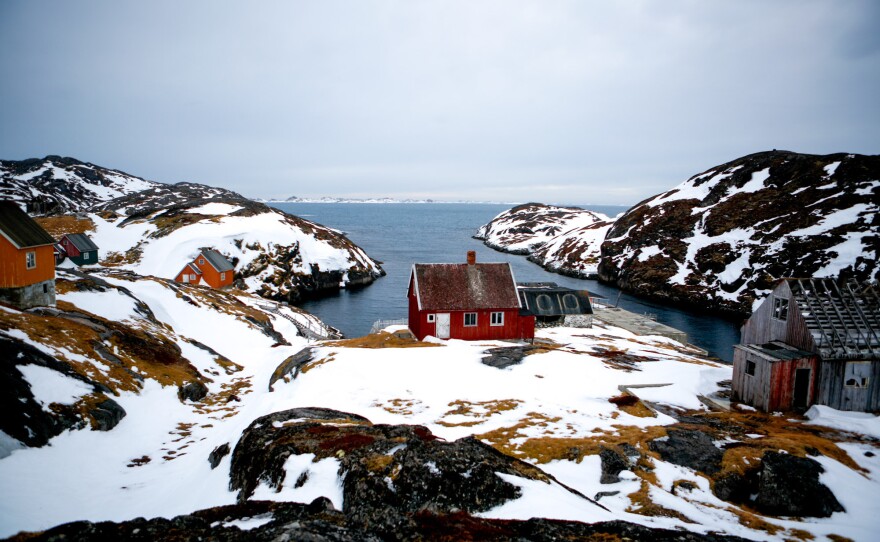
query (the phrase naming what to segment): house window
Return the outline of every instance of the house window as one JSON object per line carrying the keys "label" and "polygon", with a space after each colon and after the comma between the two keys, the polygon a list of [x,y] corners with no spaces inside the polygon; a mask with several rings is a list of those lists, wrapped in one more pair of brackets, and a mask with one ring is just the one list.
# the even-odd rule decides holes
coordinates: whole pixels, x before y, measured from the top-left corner
{"label": "house window", "polygon": [[548,295],[544,294],[539,294],[536,299],[538,309],[544,311],[548,311],[552,310],[553,306],[552,301]]}
{"label": "house window", "polygon": [[754,376],[755,374],[756,365],[754,361],[748,360],[746,362],[745,372],[747,375]]}
{"label": "house window", "polygon": [[83,260],[89,260],[89,254],[90,253],[87,252],[83,253]]}
{"label": "house window", "polygon": [[788,310],[789,304],[789,300],[784,298],[774,298],[774,308],[773,317],[779,320],[783,321],[787,320]]}
{"label": "house window", "polygon": [[477,313],[464,313],[464,327],[475,327],[477,324]]}
{"label": "house window", "polygon": [[427,317],[427,322],[430,323],[434,323],[436,318],[436,315],[434,314],[428,314]]}
{"label": "house window", "polygon": [[43,293],[48,293],[48,284],[43,283]]}
{"label": "house window", "polygon": [[844,387],[857,388],[867,388],[871,370],[871,362],[858,361],[856,362],[847,362],[845,367],[844,382]]}
{"label": "house window", "polygon": [[500,326],[504,325],[504,312],[492,312],[491,317],[490,324],[493,326]]}
{"label": "house window", "polygon": [[36,251],[30,251],[26,253],[26,265],[27,269],[32,269],[36,267]]}
{"label": "house window", "polygon": [[190,274],[190,279],[188,280],[193,281],[197,280],[196,279],[196,275],[194,274]]}
{"label": "house window", "polygon": [[200,258],[199,261],[199,265],[203,265],[205,264],[205,260],[202,258]]}
{"label": "house window", "polygon": [[579,310],[579,301],[577,297],[573,294],[568,293],[564,295],[562,299],[564,307],[569,310]]}
{"label": "house window", "polygon": [[220,279],[221,281],[225,280],[226,273],[225,272],[221,272],[220,275]]}

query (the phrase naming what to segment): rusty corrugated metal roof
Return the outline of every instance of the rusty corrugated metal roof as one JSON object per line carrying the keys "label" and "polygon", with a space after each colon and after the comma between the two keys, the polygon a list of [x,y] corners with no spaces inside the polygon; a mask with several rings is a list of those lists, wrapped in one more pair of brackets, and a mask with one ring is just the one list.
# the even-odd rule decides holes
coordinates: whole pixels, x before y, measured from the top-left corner
{"label": "rusty corrugated metal roof", "polygon": [[463,264],[414,264],[413,269],[420,310],[451,310],[520,308],[516,286],[510,266],[506,263],[478,263],[473,265]]}

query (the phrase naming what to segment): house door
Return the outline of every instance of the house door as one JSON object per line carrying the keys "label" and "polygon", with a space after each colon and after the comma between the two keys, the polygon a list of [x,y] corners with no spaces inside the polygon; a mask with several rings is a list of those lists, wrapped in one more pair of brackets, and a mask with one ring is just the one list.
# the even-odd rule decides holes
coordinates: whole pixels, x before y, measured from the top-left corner
{"label": "house door", "polygon": [[811,373],[811,369],[806,368],[804,369],[796,369],[795,376],[793,400],[793,407],[796,409],[804,409],[809,405],[807,404],[809,397],[809,386]]}
{"label": "house door", "polygon": [[446,339],[450,337],[450,313],[436,313],[436,336],[442,339]]}
{"label": "house door", "polygon": [[189,283],[189,275],[188,273],[184,273],[182,276],[182,282],[185,283]]}

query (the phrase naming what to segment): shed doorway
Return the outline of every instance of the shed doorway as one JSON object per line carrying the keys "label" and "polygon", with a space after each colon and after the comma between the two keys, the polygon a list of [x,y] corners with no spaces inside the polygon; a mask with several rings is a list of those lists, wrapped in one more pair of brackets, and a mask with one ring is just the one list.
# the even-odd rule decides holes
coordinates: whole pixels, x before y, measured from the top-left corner
{"label": "shed doorway", "polygon": [[437,313],[436,318],[436,334],[437,338],[446,339],[450,338],[450,313]]}
{"label": "shed doorway", "polygon": [[809,393],[809,386],[811,373],[811,369],[807,368],[803,369],[796,369],[795,376],[793,400],[793,408],[798,409],[806,409],[808,405]]}

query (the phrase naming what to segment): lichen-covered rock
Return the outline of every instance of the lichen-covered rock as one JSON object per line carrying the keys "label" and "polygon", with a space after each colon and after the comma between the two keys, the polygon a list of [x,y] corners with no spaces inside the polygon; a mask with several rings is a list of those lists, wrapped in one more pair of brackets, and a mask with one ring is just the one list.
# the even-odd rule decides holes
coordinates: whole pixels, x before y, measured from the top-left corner
{"label": "lichen-covered rock", "polygon": [[[285,481],[284,463],[290,455],[313,454],[316,459],[336,458],[339,462],[339,475],[342,480],[344,509],[346,516],[356,524],[366,525],[387,535],[412,526],[412,515],[419,513],[439,514],[484,512],[521,496],[521,490],[498,475],[503,474],[550,483],[559,483],[536,467],[506,455],[469,436],[451,443],[438,440],[425,427],[404,425],[374,425],[362,417],[327,409],[293,409],[258,418],[244,431],[233,453],[231,469],[231,489],[239,491],[239,501],[246,501],[260,482],[276,489],[296,481]],[[584,499],[586,506],[597,505],[585,496],[568,489]]]}

